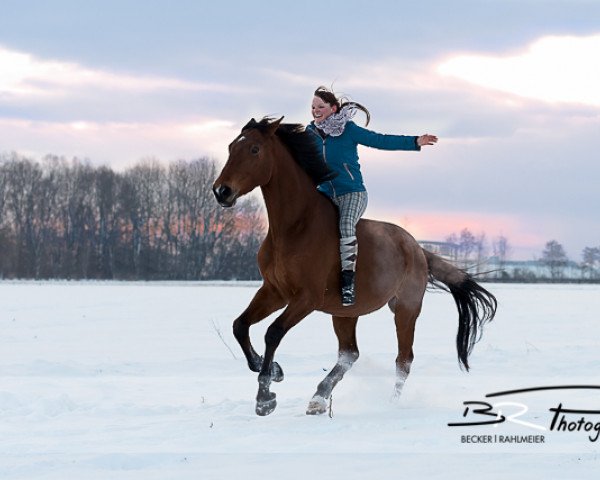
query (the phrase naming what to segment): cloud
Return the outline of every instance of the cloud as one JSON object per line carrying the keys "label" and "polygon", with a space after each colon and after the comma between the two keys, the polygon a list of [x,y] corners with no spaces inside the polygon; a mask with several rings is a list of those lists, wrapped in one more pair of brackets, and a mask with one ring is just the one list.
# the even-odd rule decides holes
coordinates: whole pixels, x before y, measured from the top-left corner
{"label": "cloud", "polygon": [[97,164],[108,163],[117,168],[127,167],[145,157],[156,157],[161,160],[166,161],[183,158],[190,159],[205,156],[222,159],[226,156],[226,146],[238,134],[238,126],[229,121],[215,118],[198,118],[192,123],[95,122],[91,121],[57,122],[5,119],[0,119],[0,145],[10,145],[19,153],[39,159],[48,154],[69,157],[88,158]]}
{"label": "cloud", "polygon": [[66,96],[78,90],[92,90],[131,91],[139,93],[145,93],[166,90],[203,91],[226,91],[230,89],[222,84],[192,82],[180,79],[155,76],[134,75],[90,68],[71,62],[64,62],[40,59],[30,54],[7,49],[0,46],[0,100],[9,97],[47,97]]}
{"label": "cloud", "polygon": [[441,63],[436,70],[443,76],[452,77],[486,88],[546,102],[572,103],[595,106],[600,106],[600,64],[597,60],[600,56],[600,34],[585,37],[565,36],[552,36],[539,39],[519,54],[502,56],[477,55],[472,54],[455,56]]}
{"label": "cloud", "polygon": [[[286,62],[251,63],[242,69],[229,59],[211,66],[185,58],[185,63],[173,67],[187,73],[184,80],[172,74],[145,75],[121,68],[95,67],[90,58],[79,63],[58,61],[0,47],[0,105],[5,112],[0,121],[0,146],[39,158],[48,153],[89,158],[95,163],[109,163],[119,169],[151,155],[165,161],[207,155],[222,161],[227,157],[227,146],[250,116],[286,115],[286,121],[308,121],[311,93],[318,84],[330,85],[369,107],[373,117],[369,128],[385,133],[418,134],[428,131],[440,135],[440,144],[420,156],[361,149],[362,168],[372,196],[372,209],[378,218],[409,220],[409,229],[422,237],[437,239],[466,225],[476,232],[484,229],[490,237],[504,232],[517,245],[541,245],[548,239],[568,240],[577,249],[600,231],[591,221],[585,226],[599,200],[593,180],[598,177],[593,155],[597,149],[598,112],[585,94],[586,105],[557,101],[553,104],[539,101],[543,87],[518,97],[519,92],[472,81],[460,72],[441,71],[438,67],[464,57],[489,59],[503,74],[523,80],[535,78],[534,86],[546,86],[551,62],[534,62],[552,49],[546,40],[556,38],[570,52],[569,38],[588,39],[596,37],[546,37],[511,55],[453,55],[441,63],[440,52],[416,57],[370,55],[368,59],[330,56],[315,66],[313,55],[288,56]],[[578,82],[582,67],[556,46],[557,65],[578,72],[577,78],[565,77],[562,82]],[[144,72],[158,72],[165,64],[147,66]],[[507,60],[521,58],[522,72]],[[592,66],[588,76],[598,85]],[[570,231],[582,238],[570,239]]]}

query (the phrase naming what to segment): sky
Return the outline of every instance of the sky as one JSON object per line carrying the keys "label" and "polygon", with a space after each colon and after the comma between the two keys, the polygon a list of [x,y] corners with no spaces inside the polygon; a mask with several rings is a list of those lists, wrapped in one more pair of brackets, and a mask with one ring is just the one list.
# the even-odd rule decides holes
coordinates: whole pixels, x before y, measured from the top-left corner
{"label": "sky", "polygon": [[492,241],[501,235],[508,238],[512,259],[539,258],[547,241],[558,240],[573,260],[580,261],[583,247],[600,246],[600,223],[598,219],[600,164],[600,3],[595,0],[503,0],[409,1],[403,0],[259,1],[62,1],[0,0],[0,153],[16,152],[40,160],[47,154],[88,159],[94,164],[123,169],[151,156],[164,162],[208,156],[223,164],[227,158],[227,146],[251,117],[284,116],[287,122],[309,123],[313,89],[324,84],[368,107],[372,118],[368,128],[381,133],[412,135],[437,134],[440,143],[416,152],[384,152],[361,147],[359,153],[370,202],[365,216],[401,224],[420,240],[441,240],[465,228]]}

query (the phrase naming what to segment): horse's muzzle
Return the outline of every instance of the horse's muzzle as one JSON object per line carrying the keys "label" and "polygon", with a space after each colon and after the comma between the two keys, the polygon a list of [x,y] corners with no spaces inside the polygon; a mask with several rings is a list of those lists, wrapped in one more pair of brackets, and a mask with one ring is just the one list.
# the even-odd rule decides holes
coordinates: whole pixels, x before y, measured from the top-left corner
{"label": "horse's muzzle", "polygon": [[237,192],[234,191],[229,187],[225,185],[213,186],[213,192],[218,203],[223,207],[228,208],[234,206],[238,196]]}

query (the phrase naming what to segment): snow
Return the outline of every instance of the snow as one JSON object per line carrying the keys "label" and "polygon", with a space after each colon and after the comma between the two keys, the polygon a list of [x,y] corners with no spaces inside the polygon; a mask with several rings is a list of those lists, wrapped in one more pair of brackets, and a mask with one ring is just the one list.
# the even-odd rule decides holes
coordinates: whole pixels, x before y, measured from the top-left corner
{"label": "snow", "polygon": [[[600,443],[588,440],[589,432],[550,432],[509,422],[497,426],[449,427],[447,423],[463,421],[464,401],[487,401],[508,416],[519,407],[498,402],[526,403],[529,413],[521,420],[548,427],[552,406],[599,409],[600,391],[573,390],[486,399],[487,393],[546,385],[598,385],[600,330],[600,285],[486,285],[499,299],[499,311],[470,358],[471,373],[460,371],[455,352],[456,310],[449,293],[428,292],[417,326],[414,363],[400,399],[394,400],[396,342],[393,319],[387,308],[361,319],[358,325],[359,360],[333,392],[332,415],[308,416],[304,412],[320,381],[335,363],[337,343],[328,316],[315,312],[287,334],[275,356],[286,376],[283,382],[271,385],[279,404],[274,413],[266,418],[255,416],[256,374],[249,371],[231,332],[231,321],[244,309],[258,287],[258,283],[0,282],[0,479],[191,479],[272,478],[301,479],[316,477],[337,479],[456,478],[467,475],[485,478],[596,478]],[[545,443],[461,443],[462,436],[545,435]],[[253,343],[260,352],[268,320],[251,329]],[[587,421],[600,422],[600,415],[586,415]]]}

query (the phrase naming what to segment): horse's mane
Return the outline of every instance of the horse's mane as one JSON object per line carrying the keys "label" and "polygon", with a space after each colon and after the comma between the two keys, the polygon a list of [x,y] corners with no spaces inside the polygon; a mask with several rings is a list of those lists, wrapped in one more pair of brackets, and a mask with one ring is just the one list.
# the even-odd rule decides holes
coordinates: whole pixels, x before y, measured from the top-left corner
{"label": "horse's mane", "polygon": [[[275,133],[289,150],[293,158],[309,176],[313,181],[317,185],[335,177],[337,174],[328,167],[325,161],[322,150],[315,141],[312,133],[306,130],[302,124],[289,124],[281,123]],[[257,129],[260,133],[265,133],[273,119],[266,117],[258,122],[253,118],[242,128],[242,132],[249,129]]]}

